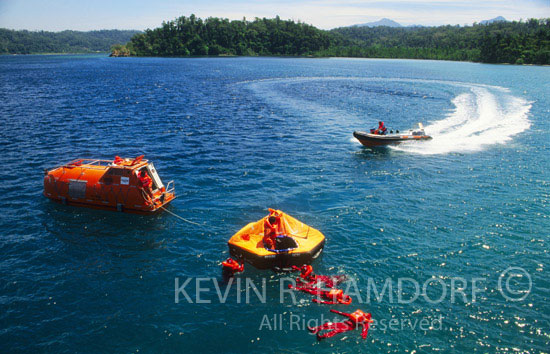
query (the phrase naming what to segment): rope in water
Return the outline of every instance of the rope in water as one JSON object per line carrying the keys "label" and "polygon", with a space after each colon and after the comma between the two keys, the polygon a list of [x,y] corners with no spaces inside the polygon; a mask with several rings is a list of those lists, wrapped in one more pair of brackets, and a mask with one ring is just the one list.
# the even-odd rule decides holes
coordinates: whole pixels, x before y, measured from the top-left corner
{"label": "rope in water", "polygon": [[162,206],[159,207],[159,208],[178,218],[188,223],[195,225],[201,226],[200,224],[186,219],[174,213],[167,209]]}
{"label": "rope in water", "polygon": [[[201,226],[200,224],[186,219],[178,215],[167,209],[162,206],[160,206],[159,209],[161,209],[178,218],[181,219],[181,220],[194,225]],[[143,189],[141,191],[142,195],[145,200],[151,200],[151,198],[147,195],[146,194]]]}

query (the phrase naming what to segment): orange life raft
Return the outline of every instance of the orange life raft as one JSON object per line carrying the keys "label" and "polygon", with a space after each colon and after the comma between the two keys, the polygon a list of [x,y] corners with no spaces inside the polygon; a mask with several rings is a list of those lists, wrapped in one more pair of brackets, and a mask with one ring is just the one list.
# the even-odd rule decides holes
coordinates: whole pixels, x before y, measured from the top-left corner
{"label": "orange life raft", "polygon": [[[124,159],[117,156],[114,160],[78,159],[50,170],[45,170],[44,185],[44,196],[63,204],[134,213],[148,213],[153,212],[175,199],[174,182],[170,181],[164,186],[153,164],[147,160],[143,159],[143,155],[133,159]],[[152,181],[151,189],[152,198],[141,185],[138,175],[143,169]]]}
{"label": "orange life raft", "polygon": [[[230,255],[237,259],[242,259],[259,269],[289,270],[294,266],[301,266],[305,264],[309,264],[320,255],[324,247],[325,241],[324,235],[319,231],[286,214],[279,210],[274,210],[270,209],[270,214],[258,221],[250,223],[244,227],[229,239],[228,243]],[[268,218],[273,215],[277,215],[280,224],[274,248],[264,242],[265,230]],[[268,233],[272,230],[267,230]]]}

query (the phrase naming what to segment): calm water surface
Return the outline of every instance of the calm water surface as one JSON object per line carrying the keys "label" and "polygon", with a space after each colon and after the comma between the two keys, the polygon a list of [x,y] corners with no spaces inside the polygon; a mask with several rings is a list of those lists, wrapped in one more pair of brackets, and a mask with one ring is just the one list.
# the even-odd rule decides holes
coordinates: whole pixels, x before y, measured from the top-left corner
{"label": "calm water surface", "polygon": [[[482,353],[547,352],[550,347],[549,211],[550,203],[550,69],[546,67],[493,66],[468,63],[392,60],[241,58],[184,59],[108,58],[101,56],[1,56],[0,61],[1,184],[0,231],[0,351],[5,352],[314,352],[329,353],[478,352]],[[323,232],[327,239],[325,252],[315,265],[318,274],[347,274],[355,302],[339,310],[368,310],[378,322],[364,342],[357,331],[319,343],[302,328],[305,320],[329,318],[330,307],[311,304],[309,296],[296,294],[297,303],[279,301],[280,275],[247,268],[239,278],[249,278],[260,287],[265,277],[266,303],[254,296],[245,304],[245,291],[222,285],[219,263],[228,255],[226,240],[241,227],[264,216],[268,207],[281,209]],[[143,217],[52,204],[41,195],[43,170],[79,157],[108,158],[142,154],[154,162],[164,180],[174,179],[178,196],[169,209],[201,225],[187,224],[166,213]],[[352,138],[352,131],[373,128],[380,119],[393,129],[407,129],[422,121],[433,141],[377,151],[366,149]],[[220,305],[212,281],[202,283],[202,299],[211,303],[175,303],[175,278],[201,277],[219,279],[228,301]],[[264,319],[281,318],[283,328],[269,328]],[[196,286],[194,281],[185,289],[195,298]],[[401,293],[397,290],[399,279],[407,278]],[[422,319],[433,324],[432,329],[418,324]],[[415,300],[415,282],[421,287]]]}

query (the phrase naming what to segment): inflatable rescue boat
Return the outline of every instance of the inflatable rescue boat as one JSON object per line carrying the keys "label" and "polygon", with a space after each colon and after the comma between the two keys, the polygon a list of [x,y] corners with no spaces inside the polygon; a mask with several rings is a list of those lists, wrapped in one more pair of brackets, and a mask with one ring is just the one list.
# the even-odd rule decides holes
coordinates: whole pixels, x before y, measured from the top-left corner
{"label": "inflatable rescue boat", "polygon": [[143,159],[143,155],[133,159],[124,159],[117,156],[114,160],[78,159],[50,170],[45,170],[44,183],[44,196],[53,200],[64,204],[133,213],[153,213],[176,198],[173,181],[168,182],[166,187],[162,182],[152,162]]}
{"label": "inflatable rescue boat", "polygon": [[420,122],[419,128],[415,130],[411,129],[406,133],[399,133],[399,130],[395,133],[384,134],[380,134],[368,133],[360,131],[354,131],[353,136],[363,145],[367,147],[377,147],[390,145],[394,144],[398,144],[409,141],[418,141],[429,140],[433,138],[425,134],[422,124]]}
{"label": "inflatable rescue boat", "polygon": [[325,237],[321,232],[278,210],[269,209],[270,214],[258,221],[250,223],[233,235],[228,242],[230,254],[233,258],[243,260],[260,269],[288,270],[295,266],[301,266],[305,264],[309,264],[321,254],[325,243]]}

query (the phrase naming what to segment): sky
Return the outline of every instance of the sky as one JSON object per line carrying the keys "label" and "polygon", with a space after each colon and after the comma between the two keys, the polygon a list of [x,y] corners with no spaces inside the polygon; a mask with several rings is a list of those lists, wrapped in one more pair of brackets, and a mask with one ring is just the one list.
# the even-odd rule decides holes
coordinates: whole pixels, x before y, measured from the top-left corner
{"label": "sky", "polygon": [[277,14],[283,19],[289,19],[310,24],[322,29],[328,29],[376,21],[382,18],[389,18],[403,25],[418,25],[433,26],[450,24],[455,25],[470,25],[476,22],[502,16],[508,20],[516,20],[532,18],[550,18],[550,0],[379,0],[214,0],[22,0],[0,0],[0,28],[54,31],[68,30],[131,29],[141,30],[159,27],[163,21],[169,21],[181,16],[195,15],[201,18],[214,17],[252,20],[256,17],[274,18]]}

